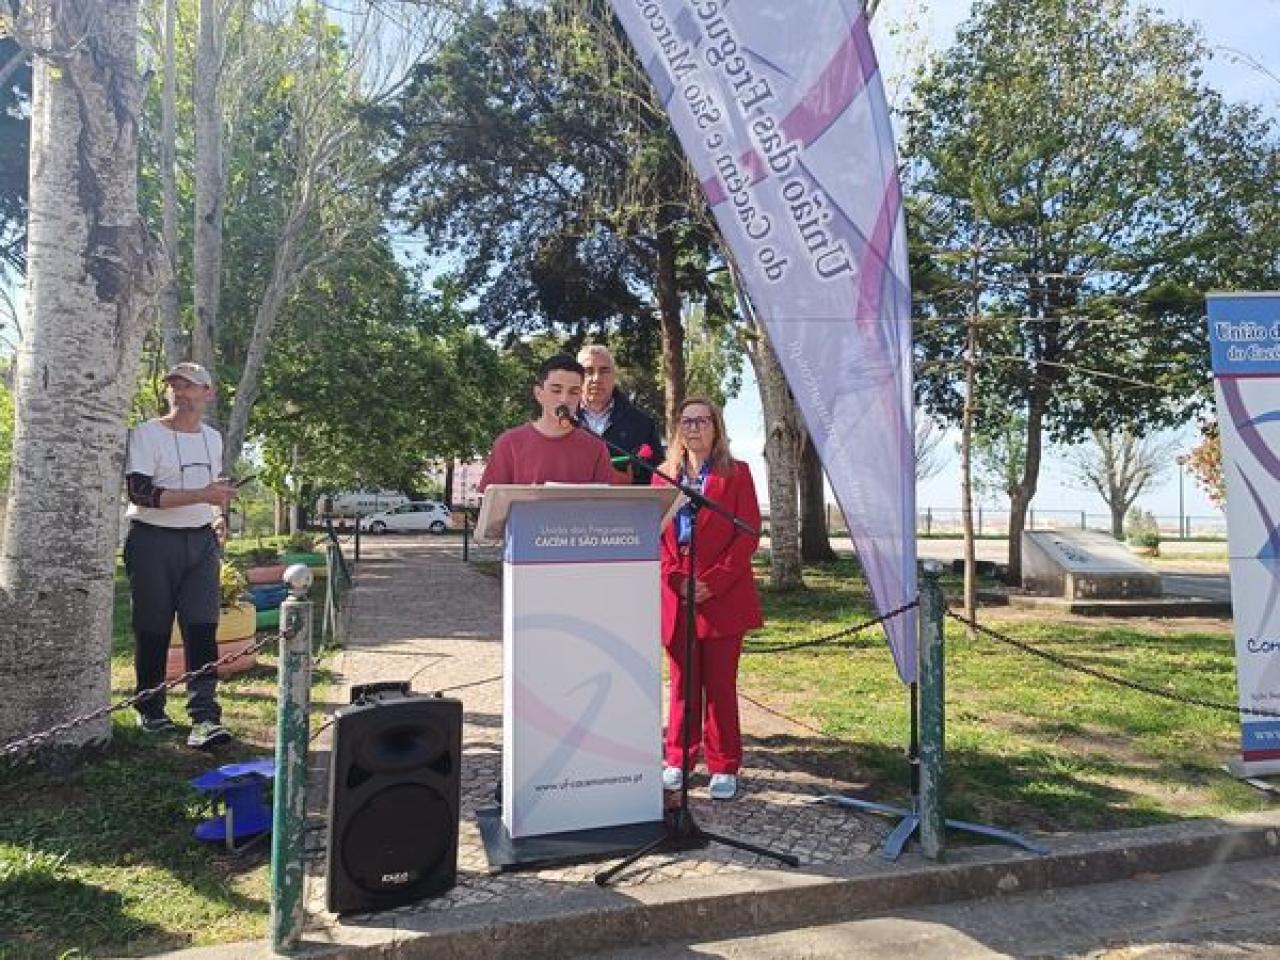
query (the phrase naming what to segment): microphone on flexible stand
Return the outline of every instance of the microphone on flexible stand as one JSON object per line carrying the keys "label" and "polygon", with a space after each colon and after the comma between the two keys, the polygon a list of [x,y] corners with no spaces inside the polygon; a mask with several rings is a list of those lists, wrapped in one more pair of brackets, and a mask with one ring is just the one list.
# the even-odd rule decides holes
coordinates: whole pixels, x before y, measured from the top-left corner
{"label": "microphone on flexible stand", "polygon": [[579,426],[578,420],[569,406],[565,404],[561,404],[555,408],[554,413],[560,425],[567,428],[575,428]]}

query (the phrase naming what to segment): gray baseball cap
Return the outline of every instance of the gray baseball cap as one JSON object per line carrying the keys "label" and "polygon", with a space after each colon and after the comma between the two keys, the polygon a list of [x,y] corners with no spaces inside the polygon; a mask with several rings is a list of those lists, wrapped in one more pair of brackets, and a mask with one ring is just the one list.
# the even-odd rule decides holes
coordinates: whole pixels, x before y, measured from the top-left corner
{"label": "gray baseball cap", "polygon": [[163,377],[166,382],[176,378],[184,379],[194,384],[206,387],[213,387],[212,377],[207,369],[201,365],[193,362],[181,362],[172,367]]}

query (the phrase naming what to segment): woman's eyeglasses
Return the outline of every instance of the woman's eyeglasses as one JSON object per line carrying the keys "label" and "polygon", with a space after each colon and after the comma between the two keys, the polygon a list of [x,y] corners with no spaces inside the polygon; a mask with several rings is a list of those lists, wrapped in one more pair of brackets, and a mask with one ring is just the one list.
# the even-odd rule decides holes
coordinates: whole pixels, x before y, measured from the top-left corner
{"label": "woman's eyeglasses", "polygon": [[695,430],[700,431],[711,425],[712,421],[712,417],[700,416],[698,417],[691,417],[681,418],[679,422],[680,428],[685,431]]}

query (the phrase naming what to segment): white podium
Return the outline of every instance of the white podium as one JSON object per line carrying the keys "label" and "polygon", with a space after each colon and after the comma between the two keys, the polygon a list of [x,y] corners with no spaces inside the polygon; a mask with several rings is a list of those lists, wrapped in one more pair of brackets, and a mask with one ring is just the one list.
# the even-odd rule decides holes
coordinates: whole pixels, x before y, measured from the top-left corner
{"label": "white podium", "polygon": [[494,485],[487,489],[477,527],[478,538],[504,541],[503,597],[504,651],[503,770],[501,810],[479,811],[478,820],[492,868],[509,869],[601,857],[645,843],[661,830],[663,797],[661,782],[659,535],[675,507],[675,488],[595,485]]}

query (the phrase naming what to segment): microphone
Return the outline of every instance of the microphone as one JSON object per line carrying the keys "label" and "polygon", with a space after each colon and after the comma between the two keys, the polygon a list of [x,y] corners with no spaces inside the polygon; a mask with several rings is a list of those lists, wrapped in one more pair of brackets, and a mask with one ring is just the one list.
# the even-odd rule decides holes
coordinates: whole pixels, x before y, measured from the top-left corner
{"label": "microphone", "polygon": [[563,427],[576,427],[579,425],[577,419],[574,415],[569,406],[565,404],[561,404],[555,408],[554,413],[559,423]]}

